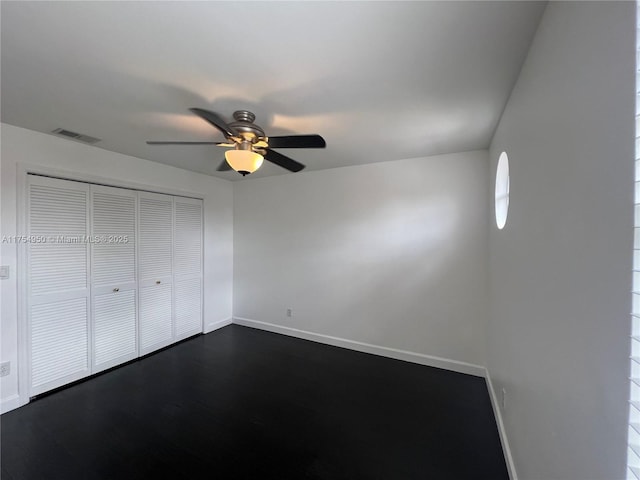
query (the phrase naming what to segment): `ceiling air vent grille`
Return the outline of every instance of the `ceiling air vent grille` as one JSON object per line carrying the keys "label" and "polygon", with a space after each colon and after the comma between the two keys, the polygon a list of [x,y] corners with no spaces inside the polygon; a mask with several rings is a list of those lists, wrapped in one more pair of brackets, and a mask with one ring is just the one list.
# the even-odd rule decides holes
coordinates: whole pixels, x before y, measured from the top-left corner
{"label": "ceiling air vent grille", "polygon": [[79,141],[90,144],[94,144],[102,140],[100,139],[82,134],[64,129],[59,128],[52,131],[52,133]]}

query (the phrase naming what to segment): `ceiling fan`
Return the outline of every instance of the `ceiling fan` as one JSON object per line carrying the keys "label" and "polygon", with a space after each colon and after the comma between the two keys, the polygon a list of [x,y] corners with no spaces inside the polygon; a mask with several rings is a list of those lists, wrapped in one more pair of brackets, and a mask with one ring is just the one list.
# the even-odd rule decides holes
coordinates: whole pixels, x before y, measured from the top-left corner
{"label": "ceiling fan", "polygon": [[195,142],[165,141],[146,141],[150,145],[215,145],[232,149],[225,152],[225,160],[218,166],[217,171],[227,171],[232,169],[245,176],[256,171],[262,164],[264,159],[293,172],[298,172],[305,168],[304,165],[284,155],[273,150],[273,148],[326,148],[326,141],[318,134],[267,137],[263,129],[254,123],[255,116],[252,112],[245,110],[239,110],[233,113],[234,121],[228,124],[216,113],[208,110],[197,108],[189,108],[191,112],[199,116],[223,133],[228,142],[211,142],[207,141]]}

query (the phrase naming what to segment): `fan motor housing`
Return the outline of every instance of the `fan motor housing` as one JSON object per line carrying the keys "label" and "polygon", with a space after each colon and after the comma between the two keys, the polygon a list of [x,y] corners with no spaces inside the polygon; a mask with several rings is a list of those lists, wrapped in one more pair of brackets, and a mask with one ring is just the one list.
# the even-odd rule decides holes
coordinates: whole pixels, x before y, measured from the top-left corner
{"label": "fan motor housing", "polygon": [[266,136],[264,131],[260,127],[253,123],[255,116],[252,112],[245,110],[239,110],[234,112],[233,117],[236,120],[228,125],[236,130],[243,138],[252,142],[256,141],[258,139]]}

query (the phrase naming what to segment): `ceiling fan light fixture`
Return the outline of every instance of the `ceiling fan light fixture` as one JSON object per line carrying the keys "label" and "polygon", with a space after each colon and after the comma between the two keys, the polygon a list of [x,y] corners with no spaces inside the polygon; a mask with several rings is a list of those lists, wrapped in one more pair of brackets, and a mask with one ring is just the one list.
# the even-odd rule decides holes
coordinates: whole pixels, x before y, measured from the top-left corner
{"label": "ceiling fan light fixture", "polygon": [[221,132],[226,138],[227,142],[200,141],[190,142],[176,141],[146,141],[151,145],[214,145],[234,149],[225,153],[225,159],[215,171],[222,172],[232,169],[245,176],[258,170],[265,159],[269,162],[281,167],[291,172],[299,172],[306,166],[289,157],[274,150],[271,148],[326,148],[326,142],[320,135],[316,134],[267,137],[262,129],[253,123],[256,115],[246,110],[239,110],[233,113],[234,121],[229,124],[217,113],[199,108],[189,108],[191,112],[197,115]]}
{"label": "ceiling fan light fixture", "polygon": [[258,170],[262,164],[264,159],[263,156],[251,150],[237,149],[232,150],[225,151],[225,158],[229,165],[236,171],[242,175],[245,176]]}

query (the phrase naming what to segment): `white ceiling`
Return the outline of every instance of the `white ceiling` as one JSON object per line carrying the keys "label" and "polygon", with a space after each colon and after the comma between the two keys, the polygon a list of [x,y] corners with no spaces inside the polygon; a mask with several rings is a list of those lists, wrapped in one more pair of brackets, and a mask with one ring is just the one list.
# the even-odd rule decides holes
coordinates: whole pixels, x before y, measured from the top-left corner
{"label": "white ceiling", "polygon": [[[230,120],[233,110],[248,109],[257,114],[256,122],[270,135],[319,133],[327,140],[327,150],[280,150],[313,170],[487,148],[528,49],[545,4],[540,2],[30,2],[1,2],[1,121],[45,133],[60,127],[102,139],[101,148],[233,180],[241,178],[236,172],[216,173],[225,149],[213,146],[147,146],[145,140],[223,141],[220,132],[188,111],[189,106],[211,109]],[[288,171],[266,163],[254,176],[284,174]]]}

